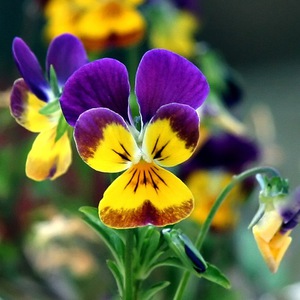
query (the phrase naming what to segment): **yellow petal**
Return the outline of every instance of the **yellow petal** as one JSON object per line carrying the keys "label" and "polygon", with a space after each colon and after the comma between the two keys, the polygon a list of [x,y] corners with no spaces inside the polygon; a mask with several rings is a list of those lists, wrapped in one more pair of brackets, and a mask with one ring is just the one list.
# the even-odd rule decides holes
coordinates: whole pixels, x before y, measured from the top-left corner
{"label": "yellow petal", "polygon": [[175,104],[169,104],[171,105],[166,105],[160,108],[149,124],[146,125],[142,147],[144,153],[147,161],[151,161],[153,160],[158,164],[165,167],[173,167],[187,160],[193,153],[197,145],[199,138],[199,120],[196,111],[187,105]]}
{"label": "yellow petal", "polygon": [[279,231],[273,238],[270,242],[266,242],[264,238],[261,237],[259,227],[257,224],[252,229],[254,237],[256,241],[258,247],[267,265],[271,272],[275,273],[277,271],[282,259],[288,248],[292,240],[292,238],[286,234],[282,235]]}
{"label": "yellow petal", "polygon": [[54,127],[49,130],[44,131],[37,136],[28,155],[26,165],[26,174],[28,177],[37,181],[41,181],[47,179],[53,180],[66,172],[71,163],[71,147],[70,142],[67,130],[64,134],[58,141],[55,141],[56,133],[56,127]]}
{"label": "yellow petal", "polygon": [[144,226],[151,224],[158,226],[163,226],[176,223],[189,216],[193,208],[193,195],[180,179],[168,171],[161,168],[159,166],[142,161],[133,166],[114,181],[105,192],[103,198],[100,202],[99,207],[99,215],[104,224],[110,227],[117,228],[130,228]]}
{"label": "yellow petal", "polygon": [[123,118],[119,115],[108,109],[100,108],[92,109],[82,114],[76,124],[74,134],[79,154],[86,163],[96,170],[103,172],[120,172],[129,168],[133,162],[138,162],[141,156],[140,151],[136,143]]}
{"label": "yellow petal", "polygon": [[30,92],[26,84],[23,79],[18,79],[20,80],[15,81],[11,97],[11,112],[14,117],[18,123],[28,130],[34,132],[40,132],[47,129],[51,128],[58,121],[58,116],[54,115],[48,116],[43,115],[39,112],[47,103],[37,98],[34,94]]}
{"label": "yellow petal", "polygon": [[269,211],[265,212],[263,216],[259,221],[256,227],[256,231],[259,232],[260,237],[265,240],[268,244],[271,240],[278,231],[279,230],[282,223],[282,219],[280,215],[274,210],[271,211]]}

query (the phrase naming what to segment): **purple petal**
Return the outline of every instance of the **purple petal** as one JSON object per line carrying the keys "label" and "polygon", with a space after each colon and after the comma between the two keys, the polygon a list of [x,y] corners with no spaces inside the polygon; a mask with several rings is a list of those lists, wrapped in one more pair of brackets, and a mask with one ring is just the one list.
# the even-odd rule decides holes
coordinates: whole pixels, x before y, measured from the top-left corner
{"label": "purple petal", "polygon": [[284,224],[283,226],[287,227],[291,227],[293,223],[293,227],[299,222],[300,214],[300,187],[298,187],[294,192],[291,202],[289,202],[284,206],[280,208],[280,215],[282,216]]}
{"label": "purple petal", "polygon": [[68,123],[72,126],[74,126],[79,116],[84,112],[92,108],[108,108],[121,115],[125,120],[129,122],[128,112],[129,106],[128,97],[129,99],[130,89],[128,74],[126,68],[123,64],[116,60],[108,58],[104,58],[87,64],[82,67],[73,74],[66,83],[60,100],[63,113]]}
{"label": "purple petal", "polygon": [[[211,169],[214,168],[222,168],[234,173],[238,173],[245,168],[246,165],[257,160],[259,157],[259,151],[258,146],[255,142],[250,139],[246,137],[238,136],[227,133],[222,133],[211,137],[208,140],[200,149],[197,153],[197,155],[191,160],[188,163],[192,169],[197,168]],[[200,137],[201,135],[201,127],[200,129]]]}
{"label": "purple petal", "polygon": [[296,216],[288,222],[287,223],[283,223],[280,229],[280,232],[283,234],[290,230],[291,230],[297,226],[300,220],[300,214],[299,214]]}
{"label": "purple petal", "polygon": [[87,55],[83,45],[80,40],[76,37],[70,34],[62,34],[53,40],[49,46],[47,55],[46,64],[46,70],[49,77],[49,69],[52,64],[55,69],[59,85],[62,87],[69,77],[80,67],[87,63],[88,61]]}
{"label": "purple petal", "polygon": [[174,103],[162,106],[148,124],[145,129],[144,137],[142,147],[143,153],[150,159],[161,166],[166,167],[172,167],[185,161],[191,157],[196,147],[199,136],[199,118],[197,113],[194,109],[187,105]]}
{"label": "purple petal", "polygon": [[40,65],[35,55],[34,54],[22,39],[17,37],[13,41],[13,49],[12,47],[14,59],[21,75],[28,86],[33,93],[40,99],[47,102],[49,100],[49,96],[47,92],[50,90],[50,87],[44,76]]}
{"label": "purple petal", "polygon": [[155,115],[151,120],[151,124],[158,120],[169,119],[173,131],[176,132],[178,138],[185,141],[185,149],[191,148],[195,148],[198,142],[199,136],[199,119],[198,115],[195,110],[186,105],[178,104],[170,104],[163,106],[159,109]]}
{"label": "purple petal", "polygon": [[106,108],[93,108],[81,114],[75,126],[74,135],[78,151],[82,159],[89,165],[96,170],[104,172],[120,172],[125,170],[130,167],[132,159],[134,161],[136,154],[139,159],[140,152],[132,135],[128,128],[124,119],[118,114]]}
{"label": "purple petal", "polygon": [[20,78],[14,82],[11,93],[11,97],[10,108],[12,116],[18,120],[21,118],[24,113],[24,101],[27,97],[28,91],[28,87],[23,79]]}
{"label": "purple petal", "polygon": [[209,92],[209,86],[204,76],[198,68],[186,59],[176,54],[166,50],[158,49],[147,51],[143,57],[138,68],[136,79],[136,93],[140,107],[143,123],[148,122],[158,109],[163,105],[171,103],[178,103],[188,105],[195,109],[201,106]]}

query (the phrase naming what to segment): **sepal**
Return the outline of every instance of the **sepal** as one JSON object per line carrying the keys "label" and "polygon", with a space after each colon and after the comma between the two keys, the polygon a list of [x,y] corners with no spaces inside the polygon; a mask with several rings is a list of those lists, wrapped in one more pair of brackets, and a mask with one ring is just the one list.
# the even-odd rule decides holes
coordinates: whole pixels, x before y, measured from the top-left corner
{"label": "sepal", "polygon": [[50,102],[49,102],[45,105],[39,110],[39,113],[43,115],[50,115],[59,111],[60,110],[60,106],[58,98],[56,99],[55,99]]}
{"label": "sepal", "polygon": [[260,185],[261,189],[259,198],[261,203],[270,204],[272,201],[275,205],[277,201],[278,202],[281,202],[282,199],[285,199],[289,192],[289,184],[287,179],[276,176],[270,178],[266,176],[260,175],[262,174],[257,174],[256,178]]}
{"label": "sepal", "polygon": [[53,65],[50,66],[50,71],[49,78],[51,89],[55,97],[59,98],[61,94],[61,92],[59,86],[57,76],[55,71]]}
{"label": "sepal", "polygon": [[206,262],[187,236],[184,235],[180,230],[176,229],[171,229],[167,228],[162,230],[162,233],[167,242],[169,246],[180,260],[183,264],[185,268],[197,275],[197,274],[205,272],[207,268]]}
{"label": "sepal", "polygon": [[55,141],[58,141],[64,134],[68,129],[69,128],[71,128],[71,126],[69,126],[69,125],[66,121],[63,115],[61,113],[61,115],[58,122],[57,127]]}
{"label": "sepal", "polygon": [[166,240],[169,246],[173,251],[177,257],[169,258],[165,261],[166,265],[174,266],[179,268],[183,268],[191,272],[196,276],[204,278],[221,286],[227,289],[231,288],[230,287],[230,283],[226,276],[215,266],[205,261],[201,254],[187,236],[177,229],[166,228],[161,231]]}

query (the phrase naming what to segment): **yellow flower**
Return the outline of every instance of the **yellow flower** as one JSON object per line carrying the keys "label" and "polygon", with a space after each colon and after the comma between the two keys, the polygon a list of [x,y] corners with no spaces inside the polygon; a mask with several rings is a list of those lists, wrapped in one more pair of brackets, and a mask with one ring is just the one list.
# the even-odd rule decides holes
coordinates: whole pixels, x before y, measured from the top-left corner
{"label": "yellow flower", "polygon": [[[202,224],[206,219],[216,199],[225,186],[229,184],[232,179],[232,174],[219,171],[199,170],[201,169],[193,171],[186,180],[186,184],[189,188],[194,196],[195,200],[195,208],[190,217],[195,221]],[[234,188],[220,207],[215,216],[212,222],[212,227],[217,230],[227,230],[233,228],[238,220],[239,217],[238,204],[242,202],[245,197],[245,193],[241,185],[239,185]]]}
{"label": "yellow flower", "polygon": [[195,53],[196,49],[196,45],[195,34],[197,30],[199,25],[195,17],[191,13],[184,11],[177,10],[173,9],[168,10],[168,13],[164,13],[159,19],[155,18],[152,24],[150,31],[150,43],[153,48],[164,48],[175,52],[183,56],[188,57],[192,57]]}
{"label": "yellow flower", "polygon": [[145,22],[142,16],[137,10],[137,6],[144,2],[141,0],[90,0],[85,1],[81,0],[50,0],[45,8],[45,15],[47,20],[46,31],[46,36],[50,39],[64,32],[69,32],[79,37],[85,45],[86,49],[95,51],[103,49],[110,46],[114,46],[119,47],[132,45],[140,41],[144,35],[145,27]]}

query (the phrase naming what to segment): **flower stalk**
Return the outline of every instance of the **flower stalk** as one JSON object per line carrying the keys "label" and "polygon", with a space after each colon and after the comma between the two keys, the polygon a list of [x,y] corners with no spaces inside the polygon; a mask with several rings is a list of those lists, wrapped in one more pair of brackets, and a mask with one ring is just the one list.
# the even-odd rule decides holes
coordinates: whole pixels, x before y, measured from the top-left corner
{"label": "flower stalk", "polygon": [[[261,173],[268,173],[274,176],[280,176],[279,172],[275,169],[271,167],[256,167],[245,171],[233,177],[232,181],[225,187],[219,195],[211,209],[205,221],[202,226],[198,236],[195,243],[195,247],[200,251],[201,248],[206,237],[215,215],[221,205],[231,191],[235,186],[243,181],[248,178]],[[178,300],[183,299],[183,295],[188,282],[191,275],[190,271],[185,271],[178,286],[178,288],[174,297],[174,300]]]}
{"label": "flower stalk", "polygon": [[133,254],[132,256],[134,245],[134,233],[132,229],[128,229],[126,233],[126,240],[125,261],[125,280],[124,278],[125,283],[124,300],[131,300],[135,299],[135,295],[134,297],[135,291],[134,285],[133,270]]}

